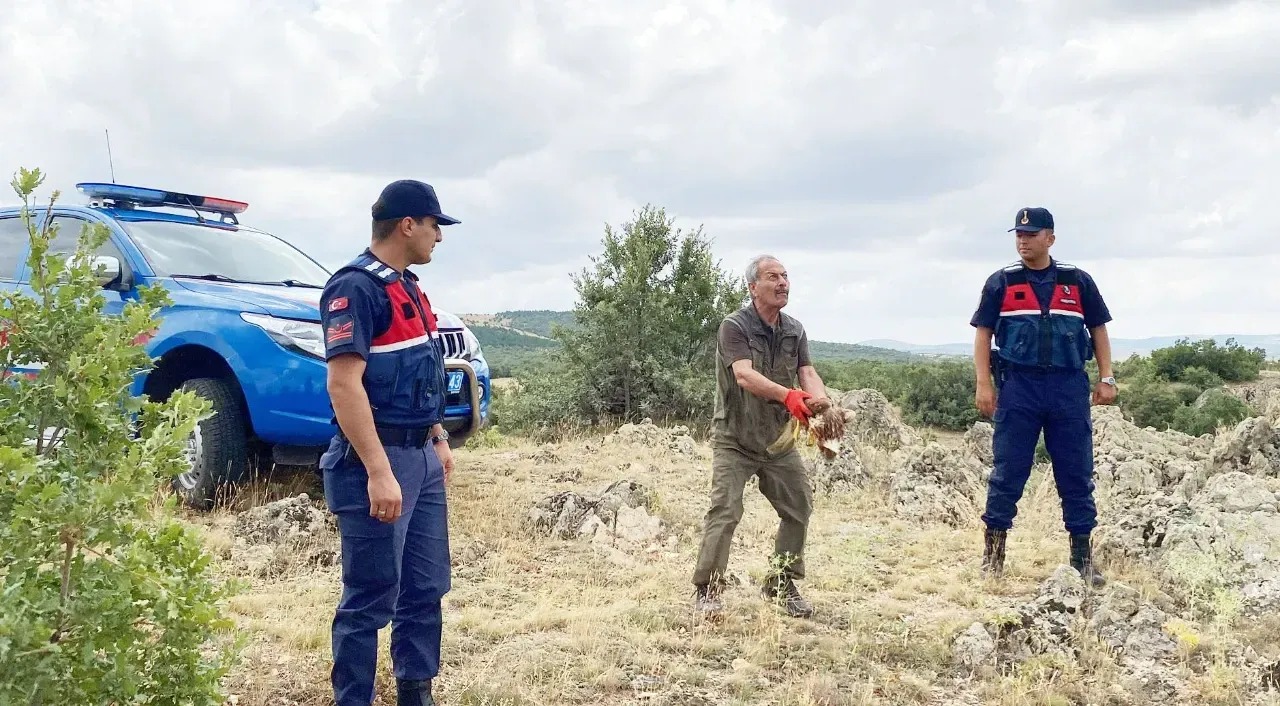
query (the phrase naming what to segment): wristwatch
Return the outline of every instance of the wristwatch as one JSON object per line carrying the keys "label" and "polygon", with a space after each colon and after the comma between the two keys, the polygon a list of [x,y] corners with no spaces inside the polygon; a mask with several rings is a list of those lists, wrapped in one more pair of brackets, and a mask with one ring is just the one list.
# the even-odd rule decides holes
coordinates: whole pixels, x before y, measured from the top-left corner
{"label": "wristwatch", "polygon": [[1114,376],[1110,376],[1106,377],[1100,378],[1100,382],[1116,387],[1116,380]]}
{"label": "wristwatch", "polygon": [[440,434],[432,436],[430,440],[432,444],[444,442],[448,442],[449,436],[447,430],[442,430]]}

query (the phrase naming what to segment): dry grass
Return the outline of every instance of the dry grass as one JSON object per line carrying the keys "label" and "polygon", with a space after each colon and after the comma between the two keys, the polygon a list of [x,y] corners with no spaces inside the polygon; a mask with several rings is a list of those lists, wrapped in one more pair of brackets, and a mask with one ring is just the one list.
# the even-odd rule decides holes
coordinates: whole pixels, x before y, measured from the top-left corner
{"label": "dry grass", "polygon": [[[479,705],[650,704],[772,704],[796,706],[871,704],[1111,704],[1117,667],[1101,646],[1086,646],[1079,664],[1039,660],[1009,674],[963,672],[951,666],[950,639],[973,622],[998,615],[1033,596],[1040,582],[1068,555],[1053,483],[1038,469],[1020,506],[1019,529],[1010,539],[1005,581],[983,582],[978,573],[982,542],[978,517],[967,527],[919,526],[891,516],[883,489],[817,497],[806,556],[810,576],[800,587],[817,608],[812,620],[789,619],[762,598],[755,583],[764,573],[778,520],[753,483],[747,487],[745,515],[736,535],[730,567],[745,583],[729,589],[724,620],[704,624],[693,617],[690,581],[710,477],[710,455],[704,445],[695,458],[600,443],[596,438],[547,447],[561,460],[542,464],[533,459],[548,449],[510,440],[491,448],[459,450],[449,495],[455,588],[446,598],[442,673],[436,687],[442,703]],[[328,627],[339,592],[338,567],[288,568],[275,575],[242,574],[248,588],[228,606],[250,643],[227,684],[241,705],[330,704]],[[653,490],[674,543],[622,556],[579,543],[533,536],[521,521],[533,501],[562,489],[596,492],[622,477],[639,481]],[[208,540],[230,573],[239,571],[228,509],[192,520],[209,527]],[[314,477],[306,474],[254,485],[245,500],[263,502],[305,490],[319,497]],[[1232,694],[1232,675],[1220,670],[1203,677],[1206,697]],[[379,678],[383,704],[395,703],[385,630]],[[1142,588],[1152,580],[1140,567],[1107,567],[1112,577]],[[578,482],[555,482],[551,478],[572,468],[582,471]]]}

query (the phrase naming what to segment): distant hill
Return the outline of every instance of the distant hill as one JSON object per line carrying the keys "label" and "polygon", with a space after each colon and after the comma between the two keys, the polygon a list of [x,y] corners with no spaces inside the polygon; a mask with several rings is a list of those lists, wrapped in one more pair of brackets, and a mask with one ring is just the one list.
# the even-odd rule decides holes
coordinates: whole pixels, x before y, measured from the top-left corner
{"label": "distant hill", "polygon": [[[1136,339],[1120,338],[1111,338],[1113,359],[1121,360],[1135,353],[1146,356],[1156,349],[1172,346],[1179,340],[1184,338],[1192,340],[1214,339],[1218,345],[1225,345],[1228,339],[1235,339],[1236,343],[1247,348],[1263,348],[1267,353],[1268,358],[1280,357],[1280,334],[1266,335],[1187,335],[1160,336]],[[972,356],[972,342],[924,345],[885,339],[875,339],[859,342],[864,345],[923,355],[951,355]]]}
{"label": "distant hill", "polygon": [[553,339],[530,334],[521,330],[499,326],[477,325],[468,321],[467,325],[476,336],[483,347],[520,347],[534,349],[557,347],[558,343]]}
{"label": "distant hill", "polygon": [[[538,310],[515,310],[486,314],[461,314],[463,319],[477,337],[486,352],[486,357],[497,376],[509,375],[515,367],[536,363],[539,357],[559,345],[551,337],[551,328],[553,324],[571,328],[574,324],[573,313],[568,311]],[[810,353],[815,360],[872,360],[904,362],[924,359],[925,356],[879,346],[810,340]]]}
{"label": "distant hill", "polygon": [[913,353],[864,344],[855,344],[810,340],[809,345],[811,357],[816,360],[864,360],[899,361],[903,362],[920,360],[922,356]]}
{"label": "distant hill", "polygon": [[553,324],[571,328],[574,324],[573,312],[568,311],[535,310],[516,310],[498,312],[494,314],[467,314],[462,317],[470,328],[478,325],[510,329],[547,338],[551,337]]}

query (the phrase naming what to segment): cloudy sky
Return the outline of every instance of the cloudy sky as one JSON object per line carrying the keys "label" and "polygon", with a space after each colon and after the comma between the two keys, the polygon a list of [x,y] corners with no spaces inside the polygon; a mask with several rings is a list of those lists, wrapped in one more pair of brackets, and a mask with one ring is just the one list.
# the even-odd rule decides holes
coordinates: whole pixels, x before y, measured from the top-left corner
{"label": "cloudy sky", "polygon": [[570,276],[598,250],[604,224],[620,225],[645,203],[665,207],[685,229],[704,226],[724,267],[738,271],[759,251],[780,256],[794,279],[790,312],[807,325],[811,338],[851,342],[882,337],[930,344],[972,339],[967,323],[985,276],[1016,257],[1008,228],[1019,206],[1046,205],[1058,219],[1056,256],[1094,273],[1115,317],[1112,336],[1280,332],[1280,125],[1280,2],[1212,0],[935,0],[894,4],[864,0],[443,0],[223,0],[198,4],[135,0],[11,0],[0,22],[0,169],[41,166],[66,200],[80,200],[74,182],[110,179],[103,129],[109,129],[117,181],[248,200],[245,221],[284,237],[332,268],[367,245],[369,207],[385,182],[408,175],[436,185],[447,213],[459,218],[423,275],[435,304],[456,313],[573,306]]}

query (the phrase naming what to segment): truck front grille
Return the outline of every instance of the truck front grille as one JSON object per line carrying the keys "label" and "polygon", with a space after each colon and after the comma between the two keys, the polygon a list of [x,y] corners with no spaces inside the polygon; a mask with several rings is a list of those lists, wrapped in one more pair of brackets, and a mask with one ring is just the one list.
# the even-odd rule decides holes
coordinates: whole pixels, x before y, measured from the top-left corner
{"label": "truck front grille", "polygon": [[444,358],[461,358],[465,348],[465,340],[462,330],[440,330]]}

